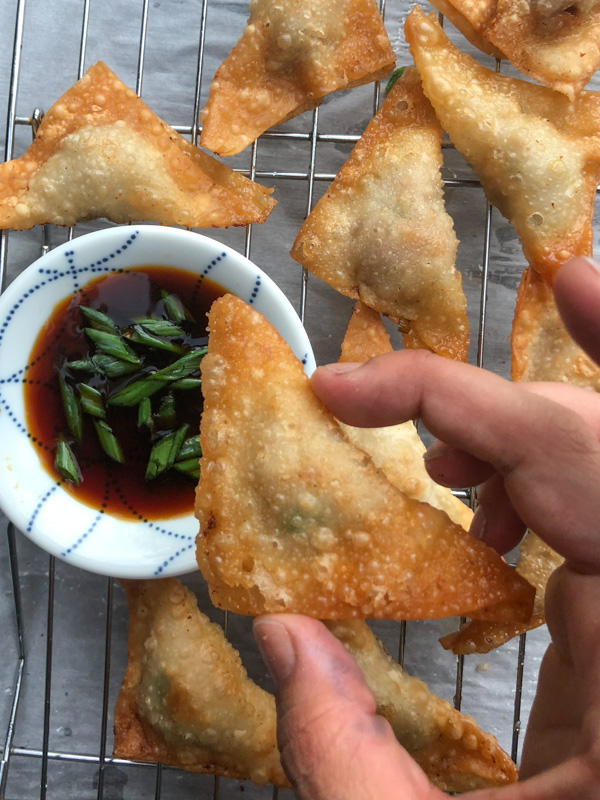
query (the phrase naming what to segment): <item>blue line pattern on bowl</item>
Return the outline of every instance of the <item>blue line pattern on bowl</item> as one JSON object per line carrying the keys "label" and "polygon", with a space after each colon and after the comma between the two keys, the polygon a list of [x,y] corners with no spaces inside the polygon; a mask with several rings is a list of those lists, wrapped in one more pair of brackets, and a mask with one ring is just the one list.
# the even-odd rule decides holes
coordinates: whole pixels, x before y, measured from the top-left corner
{"label": "blue line pattern on bowl", "polygon": [[[88,281],[80,279],[126,269],[135,269],[135,267],[118,267],[118,255],[132,247],[143,232],[134,229],[117,249],[83,266],[77,266],[76,244],[63,253],[67,263],[65,269],[39,269],[40,280],[15,302],[0,326],[0,344],[18,315],[28,313],[27,300],[49,284],[67,277],[72,278],[72,293],[76,292]],[[131,524],[147,526],[153,533],[172,539],[174,549],[168,556],[161,549],[161,561],[154,567],[154,575],[159,576],[165,572],[166,568],[195,546],[195,536],[166,527],[164,522],[157,523],[145,520],[132,508]],[[0,377],[0,409],[4,409],[8,417],[19,433],[31,440],[32,436],[28,431],[24,419],[21,420],[8,401],[3,387],[24,383],[27,366],[5,377]],[[61,550],[60,557],[67,560],[93,535],[98,538],[103,537],[105,525],[110,524],[111,518],[100,509],[95,509],[96,514],[83,533],[71,544]],[[26,533],[32,533],[40,517],[45,509],[59,494],[62,482],[60,478],[44,489],[26,525]],[[201,277],[208,276],[217,265],[226,259],[227,253],[222,251],[202,269]],[[260,278],[258,275],[247,302],[253,303],[260,289]],[[33,439],[32,444],[42,445]]]}

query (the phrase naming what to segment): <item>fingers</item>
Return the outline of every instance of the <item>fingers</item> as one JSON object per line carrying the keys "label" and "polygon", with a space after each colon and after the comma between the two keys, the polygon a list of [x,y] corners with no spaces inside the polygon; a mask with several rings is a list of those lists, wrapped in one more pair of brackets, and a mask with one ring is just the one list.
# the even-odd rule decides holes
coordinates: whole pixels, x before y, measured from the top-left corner
{"label": "fingers", "polygon": [[590,259],[581,257],[572,259],[561,267],[556,275],[553,287],[558,309],[569,332],[575,340],[596,362],[600,364],[600,317],[597,312],[600,307],[600,265]]}
{"label": "fingers", "polygon": [[351,425],[382,426],[420,417],[431,432],[453,448],[467,452],[478,461],[491,464],[503,477],[505,489],[517,515],[525,525],[537,531],[555,549],[583,570],[600,570],[597,521],[600,517],[600,494],[596,488],[600,481],[600,446],[595,432],[575,413],[547,399],[478,368],[452,362],[423,351],[403,351],[380,356],[350,371],[336,372],[335,367],[317,369],[312,379],[314,389],[337,417]]}
{"label": "fingers", "polygon": [[281,614],[255,619],[254,630],[259,649],[277,685],[278,740],[283,764],[300,800],[383,800],[401,797],[405,800],[441,800],[445,796],[432,786],[422,771],[397,742],[388,723],[375,713],[375,703],[358,667],[336,638],[320,622],[304,617]]}
{"label": "fingers", "polygon": [[526,527],[515,510],[506,492],[501,476],[495,474],[478,489],[477,496],[477,509],[470,530],[473,535],[502,554],[506,553],[516,547],[525,534]]}

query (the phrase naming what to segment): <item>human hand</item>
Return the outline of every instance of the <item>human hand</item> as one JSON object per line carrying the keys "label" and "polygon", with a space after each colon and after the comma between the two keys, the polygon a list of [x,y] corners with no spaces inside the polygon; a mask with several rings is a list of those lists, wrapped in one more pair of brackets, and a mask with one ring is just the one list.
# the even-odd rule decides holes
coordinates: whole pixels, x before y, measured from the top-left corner
{"label": "human hand", "polygon": [[[322,368],[313,375],[313,388],[341,421],[358,426],[384,426],[419,417],[438,440],[427,453],[427,468],[432,478],[445,485],[482,485],[478,495],[480,506],[471,531],[503,553],[517,543],[526,527],[531,527],[567,560],[554,575],[547,590],[547,619],[552,641],[545,656],[525,742],[521,775],[527,781],[505,788],[472,793],[473,800],[588,800],[600,798],[600,491],[600,396],[585,391],[553,384],[513,384],[477,368],[452,362],[422,351],[405,351],[382,356],[350,370],[346,364]],[[443,796],[396,741],[388,724],[375,714],[375,703],[357,667],[339,642],[318,622],[297,615],[266,616],[255,621],[255,635],[277,686],[278,736],[284,765],[301,800],[362,799],[437,800]],[[555,284],[557,303],[571,334],[591,356],[600,362],[600,273],[586,259],[575,259],[559,271]]]}

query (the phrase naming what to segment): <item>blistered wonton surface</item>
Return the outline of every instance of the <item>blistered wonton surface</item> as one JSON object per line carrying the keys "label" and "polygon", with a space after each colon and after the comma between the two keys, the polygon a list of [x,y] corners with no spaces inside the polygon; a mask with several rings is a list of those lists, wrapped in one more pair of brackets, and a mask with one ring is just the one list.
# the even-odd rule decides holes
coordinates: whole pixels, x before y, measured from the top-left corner
{"label": "blistered wonton surface", "polygon": [[[600,65],[600,2],[596,0],[477,0],[433,0],[433,5],[448,16],[473,44],[480,47],[480,39],[498,49],[520,71],[543,84],[563,93],[571,100],[587,83]],[[470,25],[479,39],[472,37],[461,25],[461,17]],[[482,47],[485,53],[490,50]]]}
{"label": "blistered wonton surface", "polygon": [[317,106],[328,93],[356,86],[385,77],[394,66],[394,55],[375,0],[303,0],[299,2],[276,0],[251,0],[249,20],[240,40],[218,70],[211,85],[208,102],[201,116],[203,127],[200,143],[220,155],[232,155],[238,153],[270,127]]}
{"label": "blistered wonton surface", "polygon": [[199,611],[194,595],[174,579],[123,582],[129,607],[128,666],[116,704],[114,719],[115,738],[114,753],[116,757],[169,764],[191,771],[263,783],[270,781],[280,786],[289,785],[281,766],[276,741],[276,719],[274,698],[249,679],[238,654],[225,638],[222,630]]}
{"label": "blistered wonton surface", "polygon": [[545,596],[547,583],[552,573],[563,563],[564,559],[532,532],[528,532],[520,546],[520,554],[516,571],[532,584],[536,589],[533,615],[528,623],[497,623],[474,620],[469,622],[458,631],[439,639],[443,646],[456,654],[486,653],[502,645],[516,636],[545,624]]}
{"label": "blistered wonton surface", "polygon": [[507,754],[502,750],[493,736],[483,732],[472,718],[461,713],[430,691],[422,681],[410,676],[390,657],[364,622],[357,620],[325,623],[356,660],[375,698],[378,712],[389,721],[398,740],[423,769],[436,786],[446,791],[461,792],[511,783],[517,780],[517,769]]}
{"label": "blistered wonton surface", "polygon": [[511,340],[512,360],[512,379],[516,381],[553,381],[600,391],[600,368],[575,342],[567,331],[556,306],[552,291],[533,269],[527,269],[524,273],[519,287]]}
{"label": "blistered wonton surface", "polygon": [[164,224],[194,227],[219,227],[264,221],[276,203],[269,195],[272,191],[241,176],[192,145],[158,117],[103,62],[98,62],[52,106],[44,116],[35,139],[23,156],[0,165],[0,228],[27,229],[36,224],[72,225],[81,220],[105,217],[117,223],[151,220]]}
{"label": "blistered wonton surface", "polygon": [[559,266],[574,255],[590,255],[592,246],[592,215],[596,188],[600,174],[600,93],[583,91],[572,105],[565,96],[552,90],[492,72],[459,51],[449,42],[433,13],[426,17],[417,6],[406,19],[405,32],[427,96],[431,102],[442,125],[457,148],[473,166],[489,199],[511,222],[519,235],[527,259],[550,283]]}
{"label": "blistered wonton surface", "polygon": [[[429,504],[446,512],[453,521],[468,530],[473,516],[471,509],[452,494],[451,490],[438,484],[429,477],[424,465],[423,456],[425,449],[413,421],[409,420],[401,424],[382,428],[357,428],[340,423],[342,430],[350,441],[367,452],[374,462],[384,473],[390,482],[410,497]],[[362,304],[357,302],[347,329],[342,346],[342,354],[339,360],[359,362],[392,351],[390,339],[378,314]]]}
{"label": "blistered wonton surface", "polygon": [[441,141],[442,131],[430,103],[423,94],[418,74],[410,67],[397,82],[326,193],[313,210],[299,232],[291,252],[291,256],[343,294],[357,299],[392,319],[403,330],[405,346],[414,348],[423,347],[451,358],[467,360],[469,330],[460,275],[455,268],[457,242],[452,222],[445,209],[440,168],[442,164]]}
{"label": "blistered wonton surface", "polygon": [[202,367],[204,406],[201,427],[202,460],[196,507],[201,529],[197,541],[197,558],[215,605],[246,614],[280,611],[304,613],[321,618],[383,617],[407,619],[442,617],[459,613],[490,619],[529,619],[534,591],[499,556],[449,520],[445,513],[410,498],[391,485],[366,454],[348,442],[335,421],[314,394],[298,360],[267,320],[237,298],[227,295],[213,303],[209,318],[209,350]]}

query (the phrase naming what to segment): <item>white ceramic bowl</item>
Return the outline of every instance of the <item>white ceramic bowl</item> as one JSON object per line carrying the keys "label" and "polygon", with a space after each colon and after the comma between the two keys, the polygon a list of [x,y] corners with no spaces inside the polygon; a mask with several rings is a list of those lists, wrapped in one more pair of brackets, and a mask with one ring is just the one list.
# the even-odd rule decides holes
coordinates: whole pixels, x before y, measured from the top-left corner
{"label": "white ceramic bowl", "polygon": [[12,522],[38,545],[61,559],[90,571],[119,577],[144,578],[182,574],[196,569],[195,540],[198,525],[192,514],[146,522],[115,517],[77,501],[43,467],[26,429],[24,404],[23,377],[34,342],[56,304],[96,277],[121,269],[151,264],[177,267],[197,275],[208,275],[212,280],[249,303],[276,327],[310,374],[315,366],[310,343],[301,323],[288,299],[271,279],[241,254],[203,235],[174,228],[137,225],[112,228],[84,235],[56,248],[32,264],[0,295],[0,506]]}

